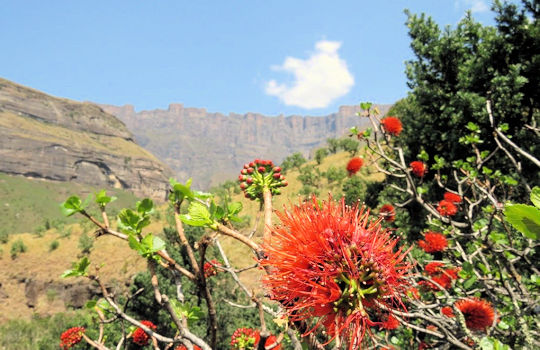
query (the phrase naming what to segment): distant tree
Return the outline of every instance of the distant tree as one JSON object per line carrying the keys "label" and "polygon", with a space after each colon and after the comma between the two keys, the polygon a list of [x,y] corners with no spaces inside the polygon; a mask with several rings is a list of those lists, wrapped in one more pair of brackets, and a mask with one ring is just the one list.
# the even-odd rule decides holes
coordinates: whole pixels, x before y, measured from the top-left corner
{"label": "distant tree", "polygon": [[345,151],[349,152],[352,156],[356,155],[358,151],[360,143],[356,140],[351,138],[344,138],[339,140],[339,144],[341,148]]}
{"label": "distant tree", "polygon": [[342,189],[345,199],[345,203],[349,205],[353,205],[357,203],[364,195],[366,186],[364,182],[360,177],[356,176],[352,176],[345,181]]}
{"label": "distant tree", "polygon": [[327,141],[328,149],[331,154],[335,154],[339,149],[340,147],[339,140],[335,138],[328,138]]}
{"label": "distant tree", "polygon": [[297,152],[285,158],[281,164],[282,172],[285,172],[295,168],[298,169],[305,163],[308,162],[300,152]]}
{"label": "distant tree", "polygon": [[321,174],[319,169],[313,165],[306,165],[300,169],[300,175],[297,177],[299,181],[301,181],[304,186],[318,187],[320,184],[320,180]]}
{"label": "distant tree", "polygon": [[323,159],[329,154],[328,149],[323,147],[324,148],[320,148],[315,151],[315,157],[314,157],[317,163],[318,164],[320,165],[321,164]]}
{"label": "distant tree", "polygon": [[330,166],[326,172],[324,174],[325,178],[326,177],[329,184],[335,184],[340,185],[343,180],[347,177],[347,173],[342,167],[338,168],[334,167],[335,166]]}
{"label": "distant tree", "polygon": [[88,236],[87,232],[83,232],[80,237],[78,246],[81,251],[82,256],[83,255],[89,255],[93,247],[94,242],[92,238]]}

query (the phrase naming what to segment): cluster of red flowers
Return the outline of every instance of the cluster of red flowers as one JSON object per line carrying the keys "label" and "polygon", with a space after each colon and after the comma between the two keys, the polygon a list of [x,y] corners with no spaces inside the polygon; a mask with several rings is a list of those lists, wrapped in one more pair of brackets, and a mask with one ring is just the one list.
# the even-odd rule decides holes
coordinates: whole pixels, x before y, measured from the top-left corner
{"label": "cluster of red flowers", "polygon": [[[257,349],[258,344],[260,340],[260,333],[256,330],[249,328],[238,328],[233,334],[231,338],[231,343],[232,349],[236,349],[251,350]],[[274,335],[270,335],[265,342],[265,346],[269,346],[274,344],[277,339]],[[282,349],[280,344],[272,348],[278,350]]]}
{"label": "cluster of red flowers", "polygon": [[[463,299],[456,302],[455,306],[464,316],[467,328],[474,330],[478,330],[482,331],[491,326],[492,326],[495,318],[495,313],[490,303],[482,299],[471,297],[473,298]],[[441,309],[441,312],[448,317],[455,317],[452,307],[446,306]]]}
{"label": "cluster of red flowers", "polygon": [[395,213],[395,208],[390,204],[384,204],[379,211],[379,215],[386,221],[389,222],[393,222],[395,219],[396,211]]}
{"label": "cluster of red flowers", "polygon": [[205,277],[207,278],[213,276],[215,276],[219,271],[217,267],[218,266],[222,266],[222,265],[218,260],[214,259],[213,259],[209,262],[205,262],[203,266],[204,272]]}
{"label": "cluster of red flowers", "polygon": [[[187,350],[187,347],[184,345],[180,345],[176,347],[175,350]],[[193,345],[193,350],[201,350],[201,348],[199,346],[195,345]]]}
{"label": "cluster of red flowers", "polygon": [[351,159],[350,159],[346,167],[346,169],[348,172],[349,176],[351,176],[355,174],[360,170],[363,165],[363,159],[359,157],[355,157]]}
{"label": "cluster of red flowers", "polygon": [[411,170],[414,175],[421,178],[427,173],[427,167],[423,162],[419,161],[414,161],[410,163]]}
{"label": "cluster of red flowers", "polygon": [[449,192],[444,193],[444,199],[440,201],[438,205],[437,210],[442,216],[449,216],[447,217],[453,216],[457,213],[458,209],[456,205],[456,204],[461,203],[462,199],[459,195]]}
{"label": "cluster of red flowers", "polygon": [[[150,338],[148,334],[141,328],[139,327],[134,331],[132,335],[133,341],[136,344],[143,346],[147,345]],[[154,325],[151,321],[150,321],[145,320],[140,322],[147,327],[152,330],[156,330],[158,326]]]}
{"label": "cluster of red flowers", "polygon": [[401,121],[397,118],[395,117],[389,116],[382,119],[381,122],[386,132],[395,136],[397,136],[401,133],[402,129],[402,125]]}
{"label": "cluster of red flowers", "polygon": [[81,327],[74,327],[67,330],[61,334],[60,339],[61,339],[60,346],[63,349],[61,350],[65,350],[69,349],[81,341],[84,331],[85,333],[85,328]]}
{"label": "cluster of red flowers", "polygon": [[406,277],[411,267],[405,260],[407,252],[395,248],[398,241],[390,236],[390,231],[382,228],[379,221],[369,220],[369,213],[356,207],[346,206],[343,200],[336,202],[330,199],[321,203],[314,196],[311,200],[277,214],[282,224],[273,228],[271,237],[262,244],[267,258],[259,260],[262,265],[271,271],[265,278],[264,282],[270,293],[271,298],[280,302],[287,312],[290,320],[297,321],[320,316],[320,320],[312,329],[324,327],[333,340],[337,335],[351,347],[360,345],[366,332],[370,333],[370,327],[383,325],[377,318],[384,306],[388,310],[404,308],[401,297],[408,287]]}
{"label": "cluster of red flowers", "polygon": [[237,180],[240,182],[240,187],[244,192],[245,197],[252,200],[263,198],[263,190],[266,188],[271,191],[272,195],[276,195],[280,194],[280,187],[284,187],[289,184],[281,173],[281,168],[274,165],[272,161],[256,159],[254,161],[244,165],[244,166]]}
{"label": "cluster of red flowers", "polygon": [[427,231],[424,236],[424,240],[418,240],[418,244],[425,252],[429,253],[442,252],[448,246],[448,242],[445,236],[442,233]]}
{"label": "cluster of red flowers", "polygon": [[431,290],[436,291],[440,290],[439,286],[445,289],[450,288],[453,280],[457,279],[459,268],[444,268],[444,264],[440,262],[431,262],[424,267],[424,271],[434,283],[430,281],[420,281],[419,284],[426,287]]}

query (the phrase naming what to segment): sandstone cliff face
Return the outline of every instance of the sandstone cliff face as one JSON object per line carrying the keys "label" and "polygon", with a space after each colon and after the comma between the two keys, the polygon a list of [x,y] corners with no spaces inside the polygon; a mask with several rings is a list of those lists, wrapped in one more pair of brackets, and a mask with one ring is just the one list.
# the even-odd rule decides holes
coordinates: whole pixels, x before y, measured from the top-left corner
{"label": "sandstone cliff face", "polygon": [[[136,113],[133,106],[127,105],[122,107],[106,105],[102,105],[103,109],[121,119],[135,135],[139,144],[154,153],[175,171],[180,181],[192,177],[195,185],[204,188],[237,175],[243,164],[256,158],[271,159],[278,164],[287,156],[295,152],[301,152],[306,156],[316,147],[325,143],[327,138],[344,136],[352,126],[365,127],[368,122],[367,118],[360,118],[355,114],[361,110],[358,106],[342,106],[337,113],[322,117],[298,116],[281,116],[270,117],[255,113],[225,115],[218,113],[209,113],[204,109],[186,108],[181,104],[171,104],[167,110],[158,109]],[[389,109],[390,105],[382,105],[378,107],[383,114]]]}
{"label": "sandstone cliff face", "polygon": [[0,78],[0,172],[60,181],[73,181],[96,186],[112,186],[130,190],[139,196],[147,196],[156,199],[165,199],[168,178],[172,172],[150,153],[134,143],[132,135],[121,121],[111,115],[104,112],[99,106],[89,103],[83,103],[57,98]]}

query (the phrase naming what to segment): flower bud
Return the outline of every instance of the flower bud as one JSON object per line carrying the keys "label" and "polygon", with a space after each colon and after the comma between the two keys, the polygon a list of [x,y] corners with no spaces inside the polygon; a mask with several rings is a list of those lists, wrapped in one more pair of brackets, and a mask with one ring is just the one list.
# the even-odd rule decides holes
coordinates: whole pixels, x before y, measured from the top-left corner
{"label": "flower bud", "polygon": [[281,186],[286,187],[288,185],[288,181],[284,180],[281,182]]}
{"label": "flower bud", "polygon": [[274,179],[280,179],[281,175],[280,173],[274,173],[273,176]]}
{"label": "flower bud", "polygon": [[243,182],[240,184],[240,188],[243,190],[244,190],[248,187],[247,183]]}
{"label": "flower bud", "polygon": [[266,169],[264,166],[260,166],[258,169],[258,172],[263,173],[267,170]]}
{"label": "flower bud", "polygon": [[286,178],[282,175],[280,175],[280,180],[284,180]]}
{"label": "flower bud", "polygon": [[273,168],[273,172],[276,173],[277,173],[281,172],[281,167],[277,166]]}
{"label": "flower bud", "polygon": [[248,185],[251,185],[253,182],[253,180],[250,176],[246,181]]}
{"label": "flower bud", "polygon": [[246,175],[248,173],[246,169],[242,169],[241,174]]}
{"label": "flower bud", "polygon": [[245,164],[244,165],[245,170],[246,169],[249,168],[249,164],[247,163]]}
{"label": "flower bud", "polygon": [[252,168],[255,167],[255,162],[251,162],[248,164],[250,168],[251,166]]}
{"label": "flower bud", "polygon": [[247,169],[247,174],[252,174],[254,171],[255,170],[251,167]]}

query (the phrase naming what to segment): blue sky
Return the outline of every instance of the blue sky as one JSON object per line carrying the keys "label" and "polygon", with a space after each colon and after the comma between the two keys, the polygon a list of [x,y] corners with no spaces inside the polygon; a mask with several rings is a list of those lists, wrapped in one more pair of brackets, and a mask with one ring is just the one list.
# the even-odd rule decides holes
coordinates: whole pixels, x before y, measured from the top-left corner
{"label": "blue sky", "polygon": [[486,24],[493,23],[489,0],[471,0],[291,1],[81,1],[65,0],[43,1],[4,1],[0,13],[0,76],[54,95],[78,100],[119,105],[133,104],[137,110],[166,108],[170,102],[182,103],[187,107],[205,107],[209,112],[234,113],[258,112],[270,115],[286,114],[323,115],[334,112],[341,105],[349,105],[368,100],[380,103],[391,103],[407,94],[404,61],[412,58],[403,10],[408,7],[413,13],[426,12],[441,25],[455,25],[468,9],[472,9],[475,19]]}

